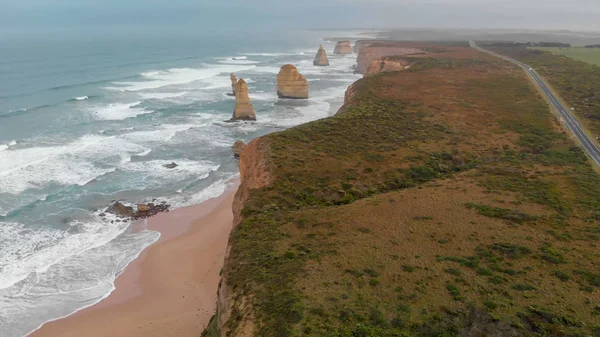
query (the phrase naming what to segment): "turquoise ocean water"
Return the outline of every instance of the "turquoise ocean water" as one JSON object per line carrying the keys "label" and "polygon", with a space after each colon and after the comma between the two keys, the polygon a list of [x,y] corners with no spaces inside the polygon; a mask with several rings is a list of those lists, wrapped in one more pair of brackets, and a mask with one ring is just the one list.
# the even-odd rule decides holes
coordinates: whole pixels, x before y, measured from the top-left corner
{"label": "turquoise ocean water", "polygon": [[[115,277],[145,248],[157,240],[160,234],[152,231],[129,232],[129,223],[104,220],[97,215],[115,199],[131,203],[158,199],[167,201],[176,208],[198,203],[223,193],[228,180],[237,175],[237,164],[231,153],[231,146],[235,140],[248,141],[258,136],[331,115],[342,105],[344,90],[358,78],[351,70],[356,56],[330,56],[331,67],[313,67],[312,61],[320,43],[331,53],[335,43],[321,40],[323,36],[336,36],[337,32],[280,32],[256,35],[231,33],[227,36],[197,35],[189,31],[184,34],[130,34],[126,32],[94,35],[0,36],[0,336],[21,337],[36,329],[45,322],[69,315],[106,297],[113,290]],[[287,62],[296,65],[309,81],[311,99],[304,101],[277,99],[275,84],[279,68]],[[231,116],[235,98],[229,96],[231,71],[248,81],[250,93],[258,118],[257,122],[225,123]],[[173,161],[180,165],[171,171],[162,166]]]}

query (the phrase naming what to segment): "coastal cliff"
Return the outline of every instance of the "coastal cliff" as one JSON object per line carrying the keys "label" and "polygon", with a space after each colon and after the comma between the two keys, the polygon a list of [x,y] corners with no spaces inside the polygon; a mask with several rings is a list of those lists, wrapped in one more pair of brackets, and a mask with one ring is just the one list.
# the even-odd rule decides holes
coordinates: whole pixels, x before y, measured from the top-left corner
{"label": "coastal cliff", "polygon": [[378,43],[360,48],[358,55],[356,71],[354,72],[358,74],[364,74],[369,66],[374,60],[383,58],[387,56],[400,56],[426,53],[422,49],[392,44],[390,43],[385,43],[378,42]]}
{"label": "coastal cliff", "polygon": [[599,179],[582,150],[563,132],[546,105],[519,68],[468,47],[443,46],[444,52],[412,58],[419,61],[411,66],[409,74],[393,71],[362,78],[347,89],[344,104],[336,115],[261,137],[242,150],[240,162],[241,185],[233,205],[236,218],[223,271],[217,313],[203,337],[248,336],[368,336],[545,336],[549,330],[557,336],[588,336],[600,322],[595,306],[599,259],[589,233],[596,231]]}
{"label": "coastal cliff", "polygon": [[334,49],[334,54],[339,55],[344,55],[351,54],[353,53],[353,49],[350,41],[338,41]]}
{"label": "coastal cliff", "polygon": [[[239,155],[240,185],[235,195],[232,206],[234,217],[234,226],[238,226],[242,220],[242,211],[245,203],[248,199],[252,190],[257,190],[272,183],[272,174],[269,159],[269,147],[268,140],[263,136],[252,141],[242,149]],[[207,336],[226,336],[229,328],[227,323],[231,317],[232,313],[251,310],[249,302],[245,297],[235,293],[228,285],[227,271],[223,276],[219,286],[217,298],[217,309],[208,329],[212,330],[213,335]],[[255,330],[255,326],[251,320],[245,320],[238,329],[236,336],[252,336]],[[226,253],[228,256],[231,249],[229,245]]]}
{"label": "coastal cliff", "polygon": [[298,69],[294,66],[290,64],[286,64],[281,68],[277,78],[277,93],[279,98],[306,99],[309,97],[309,89],[308,82],[304,76],[298,72]]}

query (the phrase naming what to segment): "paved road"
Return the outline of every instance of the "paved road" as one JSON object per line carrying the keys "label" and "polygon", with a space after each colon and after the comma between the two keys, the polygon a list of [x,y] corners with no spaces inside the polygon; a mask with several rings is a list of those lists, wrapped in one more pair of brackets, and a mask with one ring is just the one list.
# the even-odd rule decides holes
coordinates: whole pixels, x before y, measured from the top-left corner
{"label": "paved road", "polygon": [[516,64],[522,68],[531,76],[559,113],[562,119],[569,129],[581,144],[591,159],[600,167],[600,150],[592,140],[588,136],[583,129],[580,124],[560,102],[554,95],[547,85],[535,71],[535,70],[526,64],[505,56],[490,51],[477,46],[474,41],[470,41],[471,47],[480,51]]}

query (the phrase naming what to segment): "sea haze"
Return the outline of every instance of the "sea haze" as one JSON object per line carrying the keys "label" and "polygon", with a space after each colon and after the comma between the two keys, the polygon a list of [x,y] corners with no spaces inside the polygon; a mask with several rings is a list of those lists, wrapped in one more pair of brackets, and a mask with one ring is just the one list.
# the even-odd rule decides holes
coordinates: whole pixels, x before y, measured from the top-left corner
{"label": "sea haze", "polygon": [[[266,35],[196,36],[188,32],[166,36],[119,33],[71,36],[19,37],[0,37],[0,330],[3,337],[22,337],[48,321],[69,315],[106,297],[114,288],[114,279],[143,249],[157,240],[161,234],[152,231],[130,232],[129,223],[100,218],[99,213],[115,199],[132,203],[165,200],[176,208],[198,203],[221,194],[231,178],[237,175],[237,165],[231,153],[231,145],[237,140],[248,141],[258,136],[331,115],[340,107],[346,87],[358,78],[351,70],[356,58],[330,55],[331,67],[314,67],[311,62],[321,42],[331,54],[334,44],[320,39],[324,32],[296,32]],[[281,65],[293,63],[309,79],[311,99],[305,101],[278,100],[276,93],[276,76]],[[232,114],[235,99],[229,96],[231,72],[247,80],[258,122],[224,123]],[[162,166],[172,162],[180,165],[173,170]]]}

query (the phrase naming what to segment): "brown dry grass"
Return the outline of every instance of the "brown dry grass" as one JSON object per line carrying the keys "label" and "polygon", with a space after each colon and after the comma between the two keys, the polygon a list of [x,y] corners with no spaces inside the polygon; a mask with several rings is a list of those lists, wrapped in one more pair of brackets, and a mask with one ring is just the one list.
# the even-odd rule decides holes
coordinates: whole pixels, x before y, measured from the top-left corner
{"label": "brown dry grass", "polygon": [[256,298],[254,313],[238,313],[237,320],[253,317],[260,321],[258,334],[272,336],[343,336],[454,335],[477,328],[507,335],[558,335],[587,334],[600,325],[600,278],[597,246],[600,230],[600,180],[581,151],[560,129],[546,104],[518,68],[467,48],[440,45],[438,53],[425,55],[419,67],[408,72],[380,74],[355,83],[356,93],[336,116],[267,136],[274,179],[272,186],[253,192],[244,209],[244,222],[232,233],[232,252],[224,273],[237,294]]}

